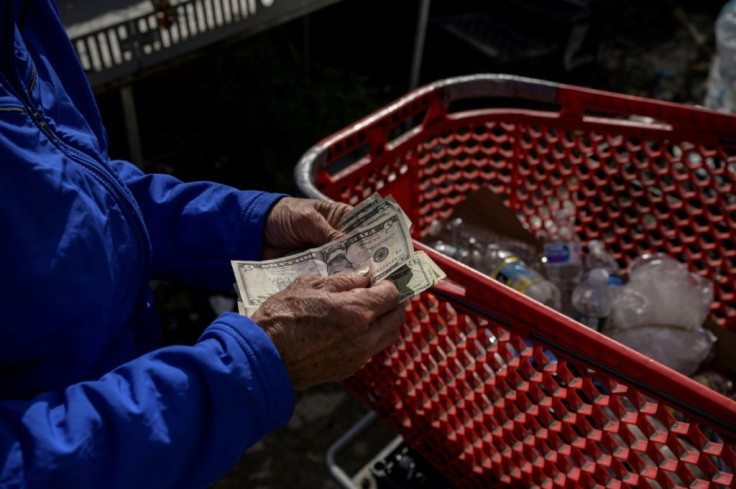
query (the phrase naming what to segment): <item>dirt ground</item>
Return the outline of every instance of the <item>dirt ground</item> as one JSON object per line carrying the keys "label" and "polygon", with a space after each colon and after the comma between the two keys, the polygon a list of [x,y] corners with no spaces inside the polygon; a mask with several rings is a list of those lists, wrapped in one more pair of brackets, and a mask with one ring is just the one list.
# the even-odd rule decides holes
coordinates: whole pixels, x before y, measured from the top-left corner
{"label": "dirt ground", "polygon": [[[310,145],[407,91],[417,2],[406,2],[401,8],[385,0],[374,2],[355,0],[333,4],[320,12],[243,41],[214,49],[205,57],[152,76],[135,86],[148,169],[171,172],[185,179],[208,178],[236,185],[295,193],[291,175],[294,163]],[[459,2],[432,4],[420,82],[466,73],[504,71],[682,103],[699,104],[704,98],[707,73],[714,48],[713,25],[723,1],[603,0],[597,2],[596,22],[586,38],[595,60],[569,71],[560,65],[559,51],[531,60],[510,53],[505,59],[485,55],[449,36],[441,27],[443,19],[456,14],[479,12],[478,4]],[[298,393],[294,415],[287,426],[267,436],[244,454],[240,464],[214,485],[212,489],[339,488],[326,468],[325,457],[328,447],[369,411],[338,384],[329,384]],[[158,302],[172,342],[191,340],[192,334],[213,315],[209,293],[161,283]],[[350,472],[356,471],[395,436],[378,421],[348,454],[337,460]],[[110,133],[112,150],[124,158],[126,151],[117,95],[113,92],[98,94]],[[216,122],[201,127],[201,112],[217,113]],[[265,172],[246,171],[255,160]],[[483,12],[502,17],[485,6]],[[567,32],[558,26],[562,40]]]}

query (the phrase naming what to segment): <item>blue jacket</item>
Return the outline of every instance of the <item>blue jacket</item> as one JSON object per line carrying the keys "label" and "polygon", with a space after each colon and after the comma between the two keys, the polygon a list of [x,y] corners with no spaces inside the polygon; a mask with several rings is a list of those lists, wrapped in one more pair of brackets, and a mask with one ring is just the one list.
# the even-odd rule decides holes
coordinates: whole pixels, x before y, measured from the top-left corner
{"label": "blue jacket", "polygon": [[294,404],[293,390],[281,358],[267,335],[247,318],[231,313],[221,315],[207,328],[195,345],[160,347],[159,326],[151,300],[150,279],[175,280],[223,290],[232,288],[231,258],[259,259],[266,213],[281,195],[235,189],[214,183],[184,183],[168,175],[147,175],[129,163],[108,159],[106,135],[89,85],[63,28],[53,0],[0,0],[0,365],[0,488],[202,488],[232,467],[247,447],[288,420]]}

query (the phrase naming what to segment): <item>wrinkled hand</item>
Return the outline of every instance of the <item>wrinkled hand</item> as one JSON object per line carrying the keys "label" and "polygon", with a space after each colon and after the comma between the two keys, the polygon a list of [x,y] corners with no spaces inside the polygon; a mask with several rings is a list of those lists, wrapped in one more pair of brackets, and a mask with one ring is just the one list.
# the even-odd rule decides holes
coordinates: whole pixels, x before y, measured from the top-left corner
{"label": "wrinkled hand", "polygon": [[352,208],[349,204],[312,199],[285,197],[277,202],[271,210],[267,218],[264,231],[263,259],[268,259],[282,256],[288,252],[316,247],[345,235],[334,228],[346,212]]}
{"label": "wrinkled hand", "polygon": [[394,284],[386,279],[369,288],[370,277],[356,272],[348,272],[325,277],[301,276],[286,288],[266,300],[254,314],[252,318],[271,338],[281,355],[295,389],[304,388],[322,383],[343,380],[359,369],[371,356],[392,344],[398,339],[399,329],[405,318],[405,308],[399,301],[399,294]]}

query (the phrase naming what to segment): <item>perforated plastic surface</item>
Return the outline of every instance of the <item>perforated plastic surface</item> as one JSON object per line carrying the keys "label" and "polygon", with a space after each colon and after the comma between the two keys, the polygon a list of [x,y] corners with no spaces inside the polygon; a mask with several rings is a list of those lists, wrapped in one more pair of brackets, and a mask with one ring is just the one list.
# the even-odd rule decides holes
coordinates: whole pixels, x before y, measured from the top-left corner
{"label": "perforated plastic surface", "polygon": [[[623,266],[643,252],[663,250],[715,282],[714,318],[721,325],[733,328],[736,320],[736,199],[733,186],[736,179],[736,118],[688,107],[512,77],[481,75],[441,81],[420,89],[320,143],[306,154],[297,171],[298,186],[308,195],[326,197],[355,204],[374,191],[395,197],[412,220],[415,237],[420,238],[433,219],[446,217],[473,190],[483,185],[497,192],[533,233],[538,233],[549,213],[564,205],[574,210],[581,239],[601,238]],[[459,487],[736,487],[736,403],[627,348],[416,242],[415,246],[428,252],[448,274],[448,279],[410,302],[401,340],[369,362],[345,385]]]}

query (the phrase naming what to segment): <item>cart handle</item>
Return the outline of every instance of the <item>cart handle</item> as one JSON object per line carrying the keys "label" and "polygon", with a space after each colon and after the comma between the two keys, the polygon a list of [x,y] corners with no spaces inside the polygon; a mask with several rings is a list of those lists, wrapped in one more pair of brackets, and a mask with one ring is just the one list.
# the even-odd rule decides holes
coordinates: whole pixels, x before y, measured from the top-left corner
{"label": "cart handle", "polygon": [[[712,140],[714,144],[736,144],[736,116],[701,108],[685,107],[680,104],[568,85],[531,78],[505,74],[475,74],[440,80],[415,89],[392,103],[319,142],[305,153],[295,167],[294,176],[298,189],[307,197],[329,200],[317,187],[333,181],[326,171],[327,165],[359,148],[368,146],[371,157],[380,155],[397,141],[448,119],[450,106],[454,102],[471,99],[518,99],[552,105],[558,108],[557,116],[578,126],[583,122],[612,122],[614,116],[639,116],[653,119],[655,123],[646,123],[618,120],[620,124],[640,126],[648,131],[672,132],[679,131],[686,135],[699,134],[702,141]],[[424,115],[416,127],[407,129],[400,138],[389,140],[389,132],[408,120],[410,115]]]}
{"label": "cart handle", "polygon": [[[407,131],[409,133],[446,119],[451,102],[469,99],[498,98],[518,98],[551,104],[557,104],[558,83],[504,74],[478,74],[440,80],[415,89],[392,103],[319,142],[305,153],[295,167],[294,176],[298,189],[307,197],[325,200],[332,200],[317,189],[315,184],[322,179],[330,179],[320,172],[328,163],[328,153],[335,147],[339,153],[346,154],[367,142],[371,144],[372,155],[382,153],[388,143],[388,135],[392,118],[400,108],[415,106],[426,108],[426,113],[419,126]],[[374,136],[372,141],[361,141],[360,134],[368,132]]]}

